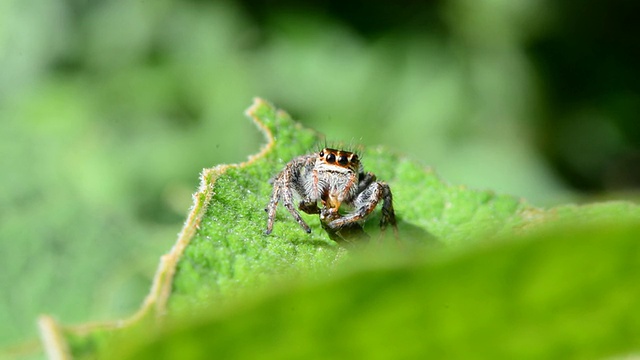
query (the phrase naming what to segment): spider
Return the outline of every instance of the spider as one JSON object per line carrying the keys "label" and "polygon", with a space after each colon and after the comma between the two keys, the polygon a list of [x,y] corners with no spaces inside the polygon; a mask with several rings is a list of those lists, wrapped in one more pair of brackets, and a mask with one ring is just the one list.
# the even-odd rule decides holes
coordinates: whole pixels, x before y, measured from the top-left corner
{"label": "spider", "polygon": [[[384,232],[387,225],[391,223],[397,235],[397,226],[392,201],[392,194],[388,184],[378,181],[373,173],[363,171],[358,155],[352,152],[329,148],[325,148],[318,152],[300,156],[293,159],[285,167],[273,180],[273,189],[270,201],[265,210],[268,214],[266,234],[272,233],[278,203],[282,201],[283,205],[308,234],[312,231],[296,209],[294,203],[294,193],[301,198],[298,209],[308,214],[318,214],[323,227],[329,234],[332,239],[337,240],[335,235],[342,230],[347,234],[362,233],[361,224],[372,212],[382,200],[382,216],[379,225]],[[340,214],[341,205],[351,210],[344,215]],[[318,207],[319,200],[322,206]]]}

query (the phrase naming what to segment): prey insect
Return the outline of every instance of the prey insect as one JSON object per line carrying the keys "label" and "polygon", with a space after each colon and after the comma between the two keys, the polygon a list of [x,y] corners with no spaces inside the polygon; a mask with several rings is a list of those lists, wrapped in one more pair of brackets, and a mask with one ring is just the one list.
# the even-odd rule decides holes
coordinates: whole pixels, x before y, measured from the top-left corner
{"label": "prey insect", "polygon": [[[390,223],[397,234],[397,228],[390,187],[384,182],[378,181],[373,173],[364,172],[358,155],[352,152],[329,148],[325,148],[318,152],[300,156],[292,159],[274,179],[271,198],[266,210],[268,214],[266,234],[271,234],[274,225],[278,203],[282,201],[283,205],[305,231],[310,234],[311,230],[298,211],[298,209],[308,214],[318,214],[323,228],[328,232],[332,239],[337,240],[336,234],[344,230],[346,234],[362,232],[361,225],[382,201],[380,226],[383,231]],[[341,208],[348,210],[343,216],[340,212]],[[296,207],[295,201],[297,197],[301,199]]]}

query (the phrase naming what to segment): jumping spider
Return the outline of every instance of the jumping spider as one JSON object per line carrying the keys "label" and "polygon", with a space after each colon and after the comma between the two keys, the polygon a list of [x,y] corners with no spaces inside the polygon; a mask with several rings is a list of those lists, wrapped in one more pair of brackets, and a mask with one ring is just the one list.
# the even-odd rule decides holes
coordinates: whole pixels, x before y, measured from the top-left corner
{"label": "jumping spider", "polygon": [[[273,181],[273,191],[267,209],[268,217],[266,234],[271,234],[273,227],[278,203],[282,201],[284,206],[307,233],[312,231],[294,206],[294,192],[302,199],[298,205],[298,209],[308,214],[319,214],[322,225],[332,238],[337,241],[336,235],[342,230],[347,234],[362,232],[361,224],[373,211],[381,200],[383,201],[380,226],[383,231],[389,223],[397,234],[397,226],[392,201],[392,193],[387,183],[377,181],[373,173],[363,171],[358,155],[348,151],[325,148],[318,152],[300,156],[291,160]],[[339,210],[342,205],[351,210],[345,215],[340,215]],[[318,201],[321,201],[322,207],[318,208]]]}

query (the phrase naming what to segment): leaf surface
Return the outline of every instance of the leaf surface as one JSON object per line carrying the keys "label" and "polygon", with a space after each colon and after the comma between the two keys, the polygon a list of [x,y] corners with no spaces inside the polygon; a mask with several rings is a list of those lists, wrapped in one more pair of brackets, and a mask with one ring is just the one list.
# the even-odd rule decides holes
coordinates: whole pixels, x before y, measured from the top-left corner
{"label": "leaf surface", "polygon": [[406,262],[390,267],[371,267],[325,283],[279,293],[228,313],[211,311],[198,321],[167,331],[128,353],[130,359],[168,359],[178,353],[182,359],[205,359],[214,355],[226,358],[343,358],[352,357],[378,359],[417,358],[516,358],[520,359],[579,358],[600,358],[628,354],[640,347],[640,287],[637,282],[640,271],[640,226],[636,225],[599,226],[559,231],[498,244],[438,262]]}
{"label": "leaf surface", "polygon": [[[584,206],[567,205],[551,209],[539,209],[518,198],[446,184],[431,169],[382,147],[365,149],[361,153],[365,169],[391,185],[400,235],[398,246],[390,231],[382,235],[378,229],[379,209],[364,227],[373,239],[361,249],[340,247],[323,232],[316,215],[303,215],[313,232],[305,233],[281,206],[272,235],[265,235],[267,206],[271,192],[269,180],[294,157],[314,151],[324,140],[321,135],[294,122],[289,115],[258,98],[247,112],[268,139],[261,152],[240,165],[223,165],[202,171],[200,190],[194,195],[194,205],[175,246],[162,260],[153,287],[140,312],[123,323],[130,328],[158,328],[159,334],[122,335],[118,326],[65,330],[71,353],[79,357],[115,353],[150,359],[163,354],[179,354],[181,358],[204,358],[207,353],[253,358],[260,354],[290,356],[367,354],[372,358],[431,354],[442,357],[467,357],[476,353],[494,357],[605,354],[610,350],[624,351],[636,342],[609,338],[601,344],[591,343],[600,334],[594,325],[584,324],[585,318],[604,322],[611,328],[637,335],[637,317],[622,319],[622,308],[635,302],[625,297],[635,296],[638,289],[631,285],[631,276],[639,271],[635,239],[638,227],[614,225],[640,219],[640,208],[630,203],[607,203]],[[528,240],[488,242],[482,240],[516,239],[547,226],[555,230]],[[160,320],[194,319],[179,326],[152,326]],[[467,249],[465,255],[447,255],[434,262],[441,249]],[[594,232],[576,231],[574,227],[601,224]]]}

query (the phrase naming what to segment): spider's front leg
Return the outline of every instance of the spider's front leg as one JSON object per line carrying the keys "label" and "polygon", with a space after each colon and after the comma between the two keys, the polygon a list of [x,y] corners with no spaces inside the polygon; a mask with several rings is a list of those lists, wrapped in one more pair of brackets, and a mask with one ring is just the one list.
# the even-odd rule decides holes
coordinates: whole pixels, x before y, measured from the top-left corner
{"label": "spider's front leg", "polygon": [[367,185],[359,194],[353,202],[355,210],[347,216],[337,216],[332,213],[338,209],[328,209],[321,214],[321,218],[327,219],[326,226],[331,229],[337,230],[349,224],[363,220],[372,213],[380,201],[382,201],[382,216],[380,222],[380,226],[383,232],[390,223],[393,227],[394,231],[397,235],[397,226],[392,201],[392,195],[388,184],[381,182],[376,182],[375,178],[372,174],[368,174],[364,181]]}
{"label": "spider's front leg", "polygon": [[338,228],[331,228],[329,225],[331,221],[341,217],[341,216],[337,210],[333,208],[324,208],[320,210],[320,215],[322,228],[326,231],[330,238],[338,243],[345,244],[360,243],[368,241],[370,237],[364,230],[362,224],[355,221]]}

